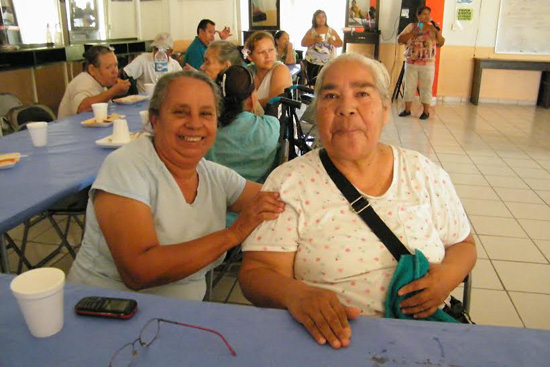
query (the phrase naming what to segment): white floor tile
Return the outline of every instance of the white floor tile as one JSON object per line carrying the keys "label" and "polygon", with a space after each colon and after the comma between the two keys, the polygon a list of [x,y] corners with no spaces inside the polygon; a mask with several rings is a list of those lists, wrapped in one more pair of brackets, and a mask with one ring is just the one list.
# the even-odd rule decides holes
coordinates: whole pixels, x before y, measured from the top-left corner
{"label": "white floor tile", "polygon": [[470,174],[452,173],[448,173],[451,178],[454,185],[459,184],[475,185],[486,186],[490,186],[486,179],[481,175],[477,174]]}
{"label": "white floor tile", "polygon": [[518,219],[518,221],[527,234],[533,239],[550,240],[550,221],[533,220],[525,219]]}
{"label": "white floor tile", "polygon": [[455,188],[461,200],[466,198],[471,199],[497,200],[500,200],[499,196],[495,192],[492,187],[485,186],[481,186],[458,184],[454,184]]}
{"label": "white floor tile", "polygon": [[473,289],[471,299],[471,308],[470,315],[473,321],[481,325],[503,326],[510,327],[522,327],[524,326],[515,309],[510,299],[505,291],[482,289]]}
{"label": "white floor tile", "polygon": [[550,240],[534,240],[534,242],[540,250],[546,257],[550,262]]}
{"label": "white floor tile", "polygon": [[521,189],[529,189],[530,187],[518,177],[495,176],[489,175],[484,176],[491,186],[496,187],[510,188]]}
{"label": "white floor tile", "polygon": [[442,162],[443,163],[442,165],[445,170],[449,173],[454,173],[473,174],[477,174],[481,173],[479,171],[473,163],[466,163]]}
{"label": "white floor tile", "polygon": [[495,157],[495,156],[491,157],[475,155],[469,155],[470,159],[477,165],[490,165],[495,166],[506,167],[507,166],[504,160],[499,157]]}
{"label": "white floor tile", "polygon": [[517,262],[503,261],[494,260],[493,264],[506,289],[512,291],[528,292],[550,294],[550,264],[537,264]]}
{"label": "white floor tile", "polygon": [[503,286],[496,273],[490,261],[485,259],[478,259],[472,272],[473,281],[472,283],[472,287],[476,288],[491,289],[502,290]]}
{"label": "white floor tile", "polygon": [[478,235],[492,235],[510,237],[528,238],[528,236],[515,219],[509,218],[482,216],[470,215],[469,217]]}
{"label": "white floor tile", "polygon": [[531,189],[536,190],[550,190],[550,180],[546,180],[530,178],[525,178],[524,180]]}
{"label": "white floor tile", "polygon": [[544,204],[540,197],[532,190],[516,189],[496,187],[495,186],[494,190],[503,201],[508,202],[520,202],[525,203]]}
{"label": "white floor tile", "polygon": [[542,329],[550,330],[550,295],[532,293],[514,292],[509,292],[511,298],[518,311],[521,318],[527,328]]}
{"label": "white floor tile", "polygon": [[515,238],[495,236],[479,236],[480,239],[490,259],[497,260],[521,261],[528,262],[543,263],[548,264],[548,262],[539,249],[530,239]]}
{"label": "white floor tile", "polygon": [[468,156],[460,154],[450,154],[442,153],[437,155],[439,159],[442,163],[455,163],[468,164],[472,164],[472,161]]}
{"label": "white floor tile", "polygon": [[502,202],[493,200],[469,199],[463,198],[461,201],[468,215],[480,215],[484,216],[505,217],[512,218],[512,214]]}
{"label": "white floor tile", "polygon": [[523,178],[527,178],[543,180],[550,180],[550,172],[549,174],[547,170],[542,169],[523,167],[516,167],[512,169],[517,175]]}
{"label": "white floor tile", "polygon": [[238,304],[251,305],[251,304],[244,296],[240,287],[240,283],[237,283],[233,291],[230,296],[230,297],[228,301],[229,303]]}
{"label": "white floor tile", "polygon": [[549,205],[550,205],[550,191],[539,190],[535,190],[536,194]]}
{"label": "white floor tile", "polygon": [[541,168],[539,164],[535,161],[531,159],[523,159],[507,158],[502,159],[511,167],[514,168],[534,168],[539,169]]}
{"label": "white floor tile", "polygon": [[476,244],[477,258],[480,259],[488,259],[488,256],[483,244],[480,239],[477,235],[473,235]]}
{"label": "white floor tile", "polygon": [[515,218],[525,219],[550,220],[550,208],[548,205],[544,204],[517,203],[509,202],[511,203],[506,203],[506,205],[512,213]]}
{"label": "white floor tile", "polygon": [[483,175],[488,176],[486,175],[495,176],[502,176],[517,177],[517,174],[511,169],[507,167],[491,165],[487,164],[477,164],[477,168]]}

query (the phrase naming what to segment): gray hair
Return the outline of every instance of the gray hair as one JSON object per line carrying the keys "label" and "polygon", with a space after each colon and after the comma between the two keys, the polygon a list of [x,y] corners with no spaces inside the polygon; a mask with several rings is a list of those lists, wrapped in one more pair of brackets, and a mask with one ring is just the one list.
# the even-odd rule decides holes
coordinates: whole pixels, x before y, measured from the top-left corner
{"label": "gray hair", "polygon": [[155,115],[158,116],[160,112],[163,103],[166,99],[169,87],[173,82],[181,78],[190,78],[202,81],[210,87],[214,95],[216,104],[216,110],[217,116],[220,116],[222,107],[222,101],[220,92],[218,87],[211,78],[204,73],[192,70],[184,70],[173,73],[169,73],[162,77],[157,83],[155,87],[154,92],[149,105],[149,116]]}
{"label": "gray hair", "polygon": [[209,44],[208,49],[211,49],[215,51],[217,56],[218,61],[223,64],[227,61],[229,61],[231,65],[242,65],[243,61],[241,54],[237,46],[230,42],[222,40],[218,40],[213,42]]}
{"label": "gray hair", "polygon": [[382,100],[382,104],[385,108],[390,101],[390,78],[386,67],[380,62],[356,53],[352,53],[348,54],[343,54],[326,64],[321,70],[317,78],[315,86],[315,93],[316,97],[314,102],[316,107],[318,97],[324,82],[325,75],[332,65],[342,61],[355,61],[361,64],[370,70],[373,76],[375,84],[375,87],[379,93]]}

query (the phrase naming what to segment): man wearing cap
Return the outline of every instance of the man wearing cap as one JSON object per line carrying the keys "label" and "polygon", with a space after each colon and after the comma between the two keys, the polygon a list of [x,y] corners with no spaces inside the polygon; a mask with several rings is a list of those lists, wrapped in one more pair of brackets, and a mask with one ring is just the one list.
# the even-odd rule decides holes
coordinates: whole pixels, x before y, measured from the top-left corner
{"label": "man wearing cap", "polygon": [[154,68],[154,55],[158,52],[159,48],[163,48],[168,56],[169,57],[168,72],[175,72],[183,70],[178,62],[171,57],[173,44],[173,40],[169,33],[158,33],[151,45],[154,50],[150,53],[144,53],[137,57],[123,69],[127,76],[131,77],[137,81],[137,88],[139,93],[145,93],[144,83],[156,83],[157,79]]}
{"label": "man wearing cap", "polygon": [[202,19],[197,26],[197,35],[193,41],[186,50],[183,62],[183,66],[190,66],[197,70],[199,70],[204,61],[204,55],[209,44],[213,42],[217,32],[221,40],[225,40],[232,35],[230,32],[230,28],[226,27],[221,31],[216,31],[214,22],[208,19]]}

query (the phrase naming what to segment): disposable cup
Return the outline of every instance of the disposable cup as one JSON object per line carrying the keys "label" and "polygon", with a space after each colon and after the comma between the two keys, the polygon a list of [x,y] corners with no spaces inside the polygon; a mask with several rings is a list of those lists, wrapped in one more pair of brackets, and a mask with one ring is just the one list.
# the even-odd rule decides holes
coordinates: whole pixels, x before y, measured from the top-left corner
{"label": "disposable cup", "polygon": [[148,96],[152,96],[155,88],[155,84],[153,83],[144,83],[144,85],[145,91]]}
{"label": "disposable cup", "polygon": [[126,143],[130,141],[130,135],[127,122],[125,119],[118,119],[114,121],[113,127],[112,142],[114,143],[118,143],[122,144]]}
{"label": "disposable cup", "polygon": [[96,103],[91,105],[94,115],[96,122],[100,123],[106,120],[108,115],[108,103]]}
{"label": "disposable cup", "polygon": [[31,137],[32,142],[35,147],[41,147],[47,145],[47,132],[48,122],[32,122],[25,124],[28,130]]}
{"label": "disposable cup", "polygon": [[147,129],[149,126],[149,114],[148,110],[144,110],[139,112],[143,129]]}
{"label": "disposable cup", "polygon": [[63,306],[65,275],[62,270],[55,268],[37,268],[21,274],[14,279],[11,283],[10,288],[18,303],[28,328],[32,335],[39,338],[48,337],[57,333],[62,329],[64,320],[63,315]]}

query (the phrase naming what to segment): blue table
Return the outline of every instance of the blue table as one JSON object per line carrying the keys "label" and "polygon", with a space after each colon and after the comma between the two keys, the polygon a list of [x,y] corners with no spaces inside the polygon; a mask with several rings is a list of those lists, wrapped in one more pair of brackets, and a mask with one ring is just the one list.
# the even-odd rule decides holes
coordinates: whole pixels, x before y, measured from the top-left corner
{"label": "blue table", "polygon": [[[112,151],[95,145],[95,141],[112,134],[112,127],[102,128],[91,128],[81,126],[80,122],[94,116],[90,111],[48,124],[48,143],[46,147],[37,148],[32,145],[28,131],[23,131],[0,138],[0,154],[18,152],[28,157],[22,157],[19,163],[12,168],[0,171],[0,235],[46,209],[65,197],[78,192],[92,184],[105,157]],[[114,112],[125,115],[131,132],[141,130],[139,111],[148,109],[149,100],[133,105],[110,105],[109,114]]]}
{"label": "blue table", "polygon": [[[25,324],[14,298],[10,293],[9,286],[12,276],[0,274],[0,366],[50,366],[107,367],[113,351],[137,338],[142,327],[152,318],[159,317],[215,329],[223,334],[238,354],[234,358],[218,337],[210,333],[162,323],[158,339],[146,349],[141,348],[132,366],[274,366],[379,366],[484,366],[547,366],[550,359],[550,331],[527,329],[368,318],[361,318],[352,322],[353,336],[350,347],[339,350],[317,345],[300,325],[296,323],[286,311],[172,299],[137,293],[131,293],[72,285],[65,286],[65,324],[61,332],[49,338],[39,339],[32,337]],[[134,298],[138,301],[139,310],[131,320],[123,321],[77,316],[72,310],[79,298],[94,295]]]}

